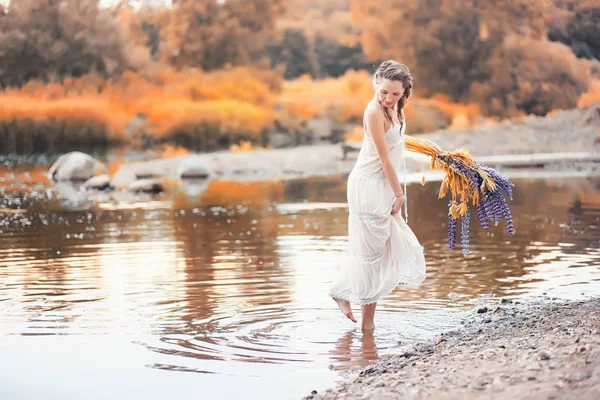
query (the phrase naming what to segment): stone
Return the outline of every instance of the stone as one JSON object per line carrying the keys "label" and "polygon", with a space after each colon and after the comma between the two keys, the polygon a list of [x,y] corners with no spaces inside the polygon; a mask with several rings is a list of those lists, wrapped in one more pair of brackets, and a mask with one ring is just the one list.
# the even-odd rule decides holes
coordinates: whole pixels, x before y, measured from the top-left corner
{"label": "stone", "polygon": [[85,181],[97,175],[106,174],[107,170],[106,166],[91,156],[82,152],[74,151],[60,156],[50,168],[48,172],[49,178],[55,182],[68,181]]}
{"label": "stone", "polygon": [[110,176],[106,174],[94,176],[84,182],[80,187],[84,190],[103,190],[111,188],[111,181]]}
{"label": "stone", "polygon": [[145,179],[136,180],[132,182],[127,186],[127,190],[133,192],[156,193],[165,192],[165,186],[163,180],[159,178],[149,178]]}
{"label": "stone", "polygon": [[540,350],[538,353],[538,359],[541,360],[548,360],[550,359],[550,355],[547,351],[543,350]]}
{"label": "stone", "polygon": [[205,164],[202,158],[198,155],[191,155],[181,161],[178,169],[177,176],[181,179],[208,179],[211,174],[209,170]]}

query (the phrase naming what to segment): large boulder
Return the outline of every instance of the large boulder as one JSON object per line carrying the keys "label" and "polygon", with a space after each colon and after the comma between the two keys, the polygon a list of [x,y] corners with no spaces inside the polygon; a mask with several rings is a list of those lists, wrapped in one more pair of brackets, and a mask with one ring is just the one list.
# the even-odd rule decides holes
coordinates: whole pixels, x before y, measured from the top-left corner
{"label": "large boulder", "polygon": [[107,174],[106,166],[91,156],[81,152],[76,151],[61,155],[50,168],[48,172],[48,177],[55,182],[68,181],[85,181],[97,175]]}

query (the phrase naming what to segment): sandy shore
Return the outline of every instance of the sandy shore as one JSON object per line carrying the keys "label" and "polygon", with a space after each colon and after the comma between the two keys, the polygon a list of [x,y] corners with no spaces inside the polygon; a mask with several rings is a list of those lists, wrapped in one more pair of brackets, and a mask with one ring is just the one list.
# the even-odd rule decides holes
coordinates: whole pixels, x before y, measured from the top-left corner
{"label": "sandy shore", "polygon": [[545,298],[523,302],[505,300],[494,305],[474,309],[472,314],[462,321],[462,329],[444,333],[433,342],[416,344],[402,354],[382,358],[361,372],[353,381],[321,393],[309,394],[306,399],[600,399],[600,298],[583,301],[564,301]]}
{"label": "sandy shore", "polygon": [[595,104],[583,108],[564,111],[557,111],[546,117],[539,117],[531,116],[513,120],[507,120],[497,124],[486,126],[480,126],[463,130],[450,130],[433,132],[421,136],[437,142],[443,149],[450,150],[457,148],[469,149],[474,156],[563,152],[579,152],[583,151],[596,152],[600,151],[600,104]]}

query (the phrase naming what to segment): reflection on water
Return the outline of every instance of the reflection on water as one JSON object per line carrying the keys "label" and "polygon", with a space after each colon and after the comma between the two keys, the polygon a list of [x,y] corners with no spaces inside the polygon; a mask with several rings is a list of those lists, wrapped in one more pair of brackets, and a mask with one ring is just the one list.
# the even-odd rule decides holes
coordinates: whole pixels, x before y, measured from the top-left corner
{"label": "reflection on water", "polygon": [[[199,196],[179,194],[143,198],[126,203],[109,200],[68,207],[41,183],[2,183],[4,198],[0,208],[0,311],[0,355],[11,360],[0,368],[0,393],[34,395],[38,389],[61,398],[78,398],[76,390],[129,376],[129,385],[110,394],[118,399],[144,393],[149,397],[198,390],[208,393],[221,389],[224,398],[254,394],[266,397],[265,378],[269,378],[268,394],[274,398],[295,398],[332,385],[336,379],[383,354],[399,351],[416,340],[432,337],[456,324],[456,313],[484,298],[543,294],[564,298],[600,294],[600,181],[580,178],[560,181],[518,180],[512,207],[517,235],[507,236],[504,224],[485,232],[474,222],[469,256],[446,250],[446,202],[437,199],[438,183],[410,186],[411,226],[427,250],[428,278],[420,288],[400,287],[378,307],[376,336],[366,338],[340,314],[326,290],[335,273],[334,263],[346,247],[345,176],[286,182],[249,183],[214,182]],[[47,368],[70,374],[74,383],[59,385],[62,376],[53,372],[36,385],[17,386],[21,375],[41,374]],[[98,365],[111,365],[100,374]],[[162,392],[160,381],[171,389]]]}

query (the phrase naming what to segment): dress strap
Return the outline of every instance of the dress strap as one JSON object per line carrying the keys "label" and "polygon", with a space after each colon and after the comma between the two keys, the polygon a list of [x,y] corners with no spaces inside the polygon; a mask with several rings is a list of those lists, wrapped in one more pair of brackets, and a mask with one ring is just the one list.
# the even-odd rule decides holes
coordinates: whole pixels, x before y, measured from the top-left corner
{"label": "dress strap", "polygon": [[406,124],[406,117],[404,119],[401,131],[402,141],[402,152],[403,164],[404,194],[405,198],[404,205],[405,221],[408,225],[408,209],[407,205],[408,201],[407,185],[406,174],[406,143],[405,136],[406,128],[405,130]]}

